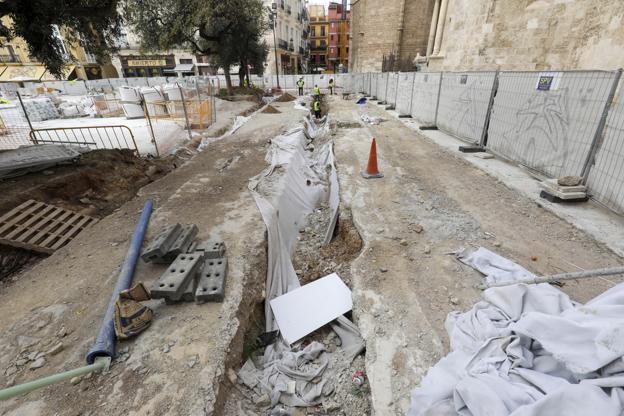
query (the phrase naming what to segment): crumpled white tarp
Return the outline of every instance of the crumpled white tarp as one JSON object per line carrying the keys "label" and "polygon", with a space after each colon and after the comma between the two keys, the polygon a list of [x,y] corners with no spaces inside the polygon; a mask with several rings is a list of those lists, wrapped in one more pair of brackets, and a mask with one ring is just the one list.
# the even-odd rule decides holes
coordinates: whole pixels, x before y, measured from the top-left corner
{"label": "crumpled white tarp", "polygon": [[368,114],[362,114],[360,117],[363,122],[373,125],[379,125],[381,121],[381,119],[377,117],[366,115]]}
{"label": "crumpled white tarp", "polygon": [[[483,292],[482,299],[470,311],[463,313],[453,312],[447,317],[446,328],[450,336],[451,352],[430,369],[418,388],[414,389],[408,416],[451,415],[473,416],[498,415],[526,416],[561,415],[621,415],[623,411],[624,385],[624,284],[618,285],[583,305],[572,302],[566,294],[547,284],[532,285],[517,284],[508,286],[491,288]],[[513,266],[511,274],[518,270]]]}
{"label": "crumpled white tarp", "polygon": [[[268,301],[301,286],[291,260],[299,231],[305,224],[306,216],[310,214],[325,195],[324,183],[328,174],[326,163],[333,162],[332,144],[326,144],[317,153],[316,159],[310,159],[305,149],[309,138],[319,137],[327,128],[324,124],[319,126],[307,116],[304,120],[305,128],[296,128],[272,140],[266,158],[270,165],[259,175],[251,179],[249,185],[267,228],[268,238],[268,262],[265,310],[266,332],[279,330]],[[331,356],[320,343],[314,342],[298,352],[280,338],[278,342],[268,346],[257,365],[250,358],[238,373],[243,382],[257,393],[267,393],[273,407],[279,402],[288,406],[310,406],[320,403],[324,397],[332,393],[331,372],[327,364]],[[330,324],[341,340],[341,352],[348,363],[364,349],[364,343],[356,326],[346,318],[340,317]],[[260,191],[265,188],[272,188],[272,197],[267,197]],[[271,176],[275,175],[279,166],[281,175],[275,181]]]}
{"label": "crumpled white tarp", "polygon": [[467,249],[462,251],[457,254],[457,258],[462,262],[473,267],[485,275],[485,279],[487,283],[507,282],[515,282],[536,277],[535,275],[516,263],[509,260],[483,247],[479,247],[477,250]]}

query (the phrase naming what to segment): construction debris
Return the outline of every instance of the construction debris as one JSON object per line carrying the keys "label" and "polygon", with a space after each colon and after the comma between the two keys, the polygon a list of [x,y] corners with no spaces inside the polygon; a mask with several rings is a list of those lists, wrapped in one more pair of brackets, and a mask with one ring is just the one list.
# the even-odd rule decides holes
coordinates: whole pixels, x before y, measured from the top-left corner
{"label": "construction debris", "polygon": [[141,256],[145,262],[160,263],[170,263],[176,259],[180,254],[187,252],[198,232],[197,226],[190,224],[185,225],[176,224],[166,227],[162,230],[143,252]]}
{"label": "construction debris", "polygon": [[8,178],[23,175],[32,172],[45,170],[53,166],[60,164],[67,164],[75,162],[80,158],[81,154],[90,149],[77,146],[59,145],[37,145],[35,146],[23,146],[17,149],[7,150],[0,152],[0,178]]}
{"label": "construction debris", "polygon": [[[558,179],[548,179],[538,183],[542,189],[540,196],[552,202],[583,202],[588,200],[587,191],[586,186],[581,184],[577,177],[566,177]],[[576,184],[574,185],[566,185],[568,184]]]}

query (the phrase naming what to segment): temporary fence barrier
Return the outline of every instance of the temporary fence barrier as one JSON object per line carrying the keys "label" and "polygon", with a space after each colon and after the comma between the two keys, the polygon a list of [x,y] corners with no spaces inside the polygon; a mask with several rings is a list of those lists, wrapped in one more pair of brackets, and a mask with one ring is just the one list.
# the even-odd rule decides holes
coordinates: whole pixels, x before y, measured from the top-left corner
{"label": "temporary fence barrier", "polygon": [[495,72],[447,72],[443,74],[436,125],[442,130],[470,143],[476,144],[480,142],[495,78]]}
{"label": "temporary fence barrier", "polygon": [[92,147],[96,149],[134,149],[138,154],[138,149],[132,131],[126,126],[120,125],[112,126],[67,127],[63,128],[38,128],[30,130],[30,137],[33,144],[68,144]]}
{"label": "temporary fence barrier", "polygon": [[386,103],[393,108],[397,107],[396,106],[397,94],[398,90],[399,74],[397,73],[388,73],[387,89],[386,98]]}
{"label": "temporary fence barrier", "polygon": [[591,165],[592,159],[587,169],[587,185],[595,199],[620,214],[624,214],[624,89],[621,84],[615,99],[609,103],[610,109],[605,121],[604,134],[596,143],[595,164]]}
{"label": "temporary fence barrier", "polygon": [[412,89],[411,102],[411,116],[424,125],[435,125],[436,119],[436,113],[440,89],[441,77],[442,73],[426,73],[416,72],[414,75],[414,85]]}
{"label": "temporary fence barrier", "polygon": [[396,99],[395,108],[397,112],[401,115],[411,115],[412,93],[414,85],[415,77],[415,73],[399,73],[398,76]]}
{"label": "temporary fence barrier", "polygon": [[499,76],[498,88],[489,122],[487,146],[495,153],[551,177],[558,177],[568,175],[581,175],[597,131],[599,122],[616,77],[615,72],[587,71],[572,71],[568,72],[502,72]]}

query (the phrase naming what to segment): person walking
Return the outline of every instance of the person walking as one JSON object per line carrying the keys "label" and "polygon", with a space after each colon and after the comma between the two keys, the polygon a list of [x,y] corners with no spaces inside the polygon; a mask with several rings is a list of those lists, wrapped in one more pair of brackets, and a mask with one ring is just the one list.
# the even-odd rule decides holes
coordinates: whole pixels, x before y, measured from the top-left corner
{"label": "person walking", "polygon": [[321,117],[321,104],[320,99],[315,99],[313,105],[314,112],[316,119],[320,119]]}
{"label": "person walking", "polygon": [[319,85],[315,85],[313,91],[313,96],[315,100],[320,100],[320,90],[318,86]]}
{"label": "person walking", "polygon": [[334,93],[334,82],[333,78],[330,78],[329,83],[330,96],[331,95],[335,94]]}
{"label": "person walking", "polygon": [[303,77],[299,77],[301,78],[297,81],[298,90],[298,94],[299,96],[303,96],[303,91],[305,83]]}

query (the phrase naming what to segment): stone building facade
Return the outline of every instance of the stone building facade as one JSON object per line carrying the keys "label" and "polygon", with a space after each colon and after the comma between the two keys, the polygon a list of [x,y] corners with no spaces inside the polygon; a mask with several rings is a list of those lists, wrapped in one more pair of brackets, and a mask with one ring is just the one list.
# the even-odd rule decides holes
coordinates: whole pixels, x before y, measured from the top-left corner
{"label": "stone building facade", "polygon": [[427,59],[420,59],[429,70],[483,70],[490,69],[513,70],[600,69],[613,70],[624,66],[624,1],[620,0],[437,0],[434,10],[438,16],[432,16],[432,23],[443,26],[435,29]]}
{"label": "stone building facade", "polygon": [[425,55],[429,36],[429,31],[435,0],[351,0],[351,33],[349,53],[349,72],[356,72],[381,71],[384,58],[392,56],[398,62],[410,65],[417,55]]}

